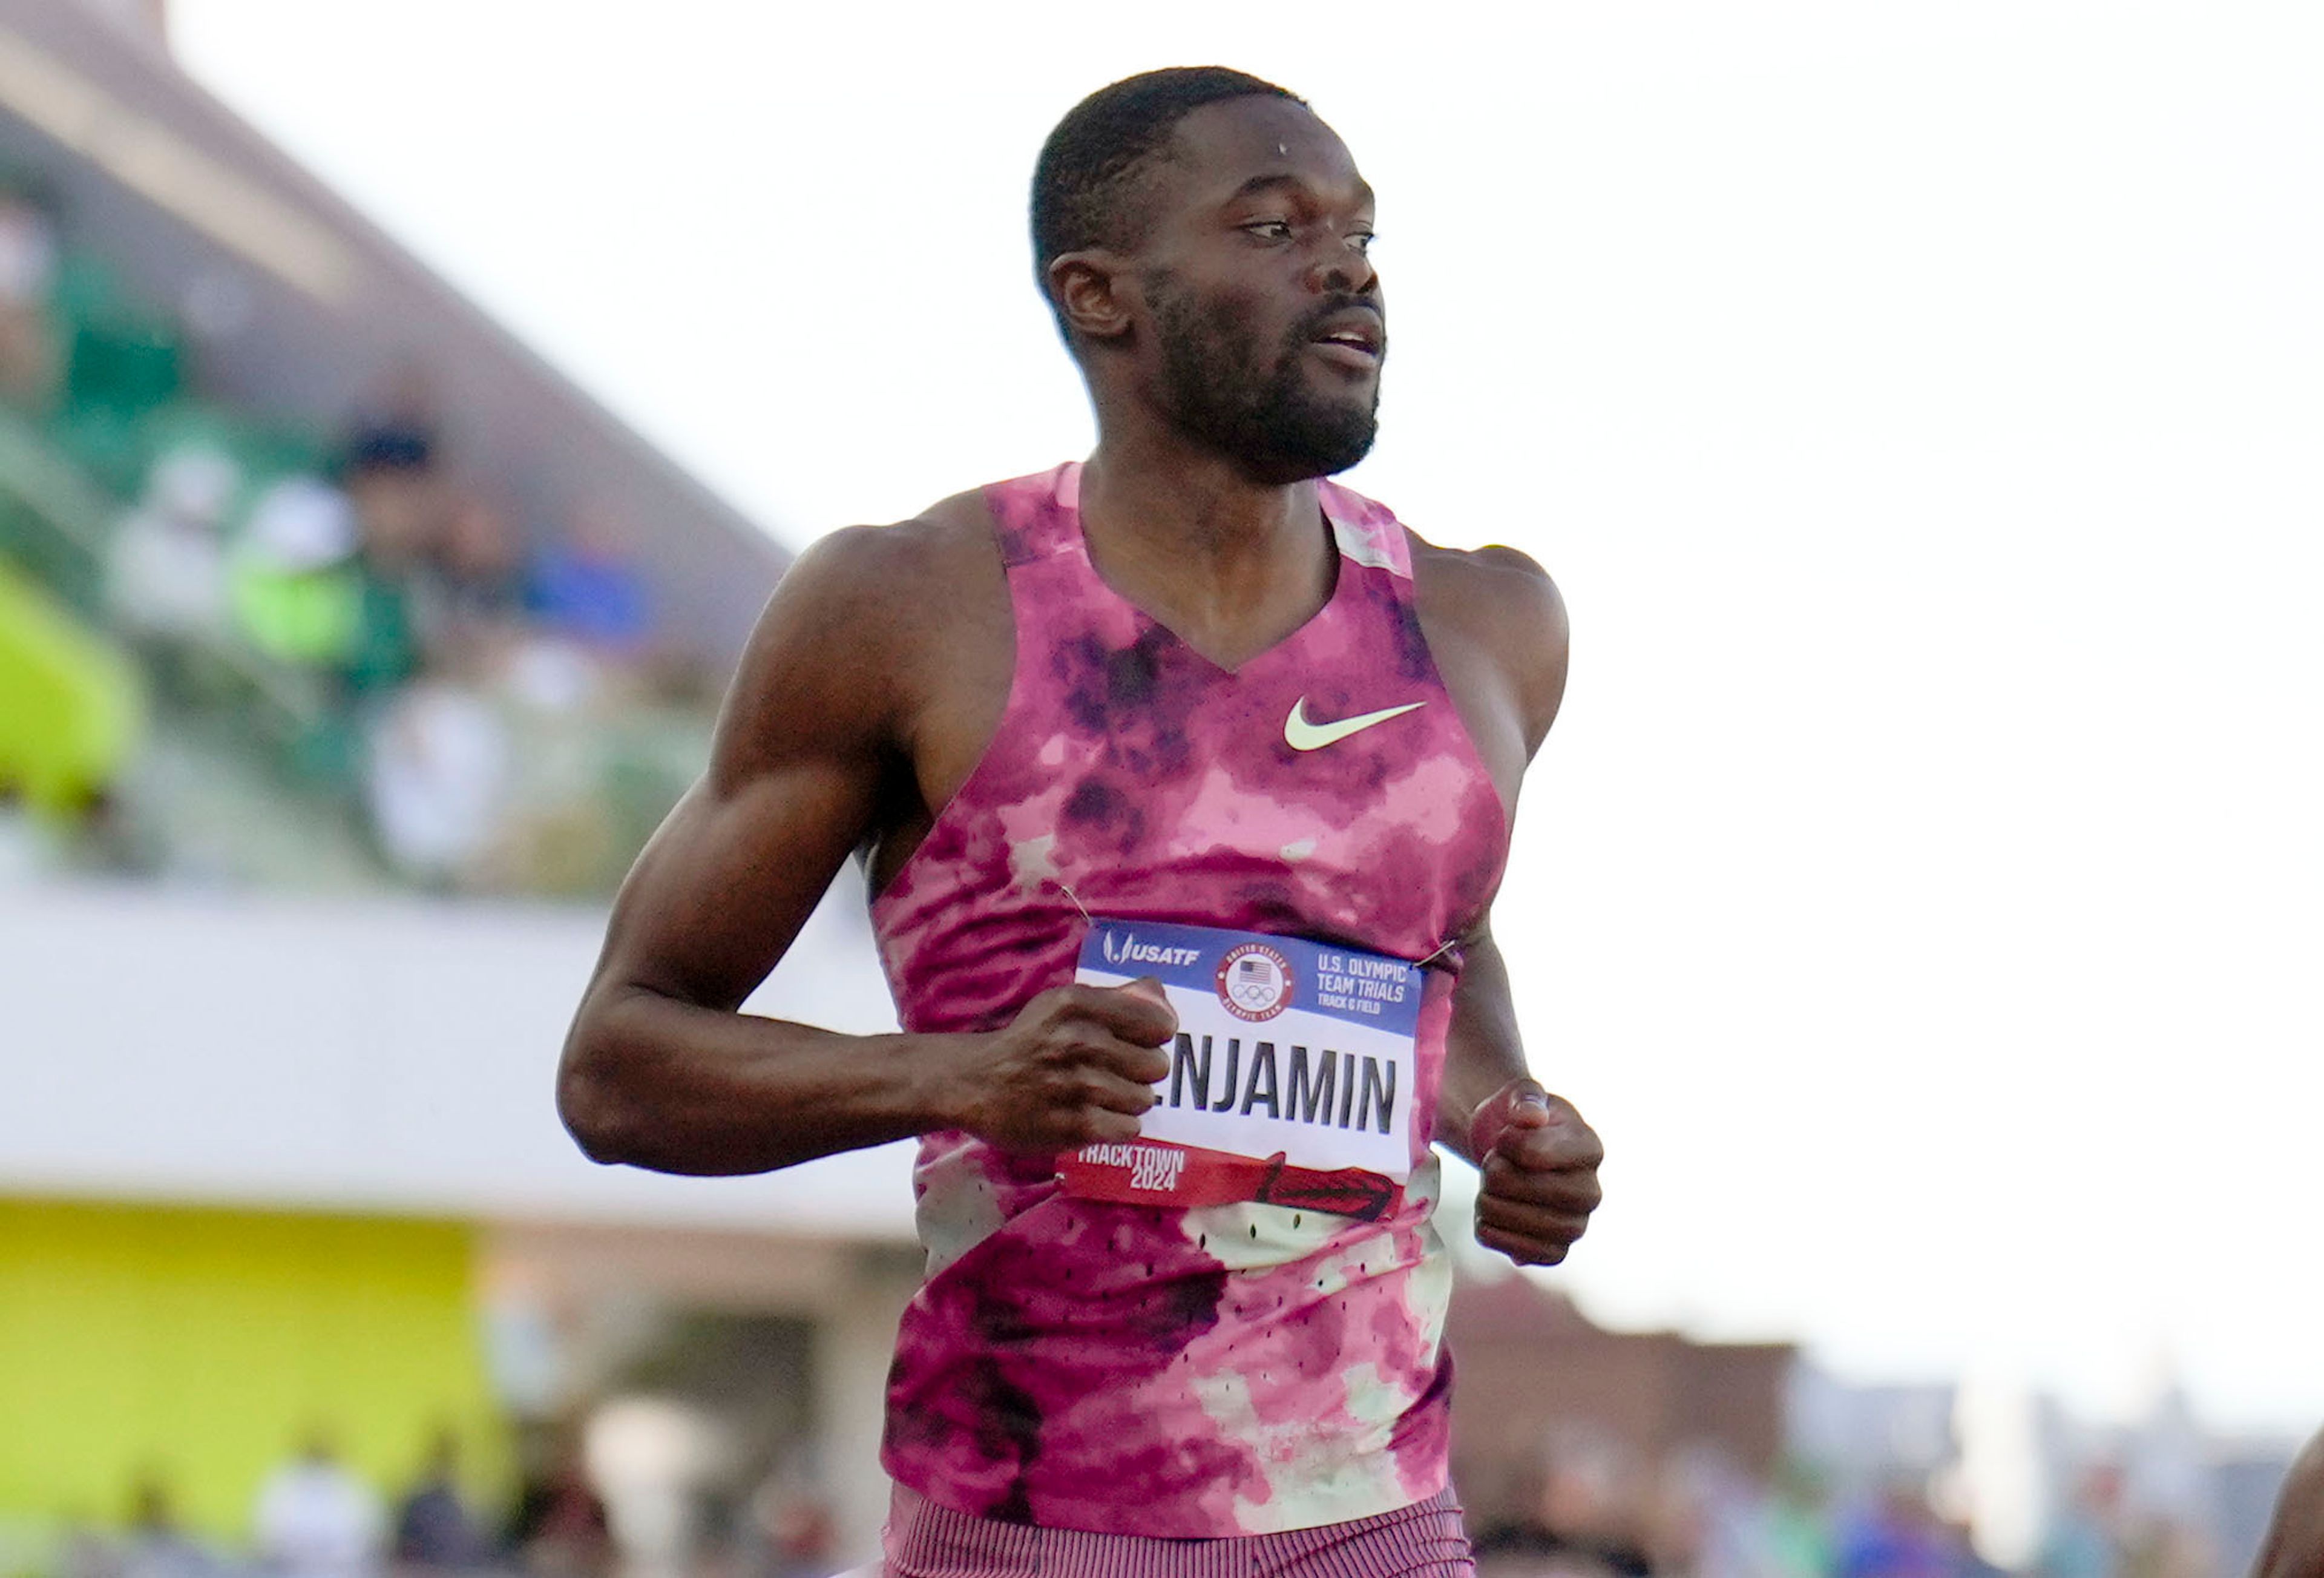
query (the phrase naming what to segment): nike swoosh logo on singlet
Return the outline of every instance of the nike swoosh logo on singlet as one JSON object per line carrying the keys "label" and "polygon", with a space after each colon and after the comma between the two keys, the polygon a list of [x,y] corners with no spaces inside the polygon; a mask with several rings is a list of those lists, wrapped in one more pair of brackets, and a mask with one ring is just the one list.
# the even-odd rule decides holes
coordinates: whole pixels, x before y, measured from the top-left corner
{"label": "nike swoosh logo on singlet", "polygon": [[1305,697],[1302,697],[1295,705],[1284,724],[1284,741],[1296,751],[1308,752],[1326,747],[1370,727],[1426,705],[1417,702],[1363,714],[1325,724],[1315,724],[1307,719],[1305,713]]}

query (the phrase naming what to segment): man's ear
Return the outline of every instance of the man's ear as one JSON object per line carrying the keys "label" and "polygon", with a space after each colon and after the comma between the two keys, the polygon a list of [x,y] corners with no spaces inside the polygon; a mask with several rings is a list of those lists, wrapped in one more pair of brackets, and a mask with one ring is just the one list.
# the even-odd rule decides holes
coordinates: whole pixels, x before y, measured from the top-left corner
{"label": "man's ear", "polygon": [[1049,289],[1070,331],[1077,337],[1101,342],[1117,339],[1129,332],[1132,318],[1125,295],[1130,277],[1125,258],[1107,249],[1093,248],[1061,254],[1048,264],[1047,277]]}

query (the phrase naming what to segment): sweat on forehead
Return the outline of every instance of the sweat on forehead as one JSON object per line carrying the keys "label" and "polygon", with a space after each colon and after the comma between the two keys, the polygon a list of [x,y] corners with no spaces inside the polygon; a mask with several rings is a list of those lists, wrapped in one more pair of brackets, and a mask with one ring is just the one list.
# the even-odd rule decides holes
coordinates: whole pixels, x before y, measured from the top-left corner
{"label": "sweat on forehead", "polygon": [[1349,150],[1333,129],[1306,107],[1287,102],[1247,98],[1201,108],[1182,118],[1162,148],[1139,169],[1148,188],[1165,178],[1161,171],[1200,171],[1200,186],[1221,181],[1232,185],[1254,178],[1274,179],[1293,172],[1309,183],[1364,185]]}
{"label": "sweat on forehead", "polygon": [[1133,241],[1142,176],[1155,157],[1164,152],[1183,119],[1206,106],[1246,98],[1273,99],[1305,111],[1306,101],[1271,82],[1223,67],[1168,68],[1128,78],[1093,93],[1067,113],[1046,140],[1036,165],[1031,193],[1030,223],[1036,277],[1045,281],[1048,263],[1065,253]]}

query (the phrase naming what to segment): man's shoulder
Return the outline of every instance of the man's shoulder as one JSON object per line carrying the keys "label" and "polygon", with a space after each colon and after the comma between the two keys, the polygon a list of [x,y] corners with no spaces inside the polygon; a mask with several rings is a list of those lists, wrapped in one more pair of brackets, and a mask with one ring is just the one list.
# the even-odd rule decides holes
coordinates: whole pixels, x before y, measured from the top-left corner
{"label": "man's shoulder", "polygon": [[992,643],[984,634],[1008,619],[1006,583],[981,494],[972,492],[941,501],[913,518],[887,524],[847,526],[825,534],[800,553],[777,585],[737,670],[726,712],[727,728],[742,761],[811,739],[861,748],[885,746],[907,734],[952,653],[980,651]]}
{"label": "man's shoulder", "polygon": [[1528,753],[1540,746],[1563,701],[1568,660],[1569,628],[1562,596],[1548,572],[1526,552],[1502,544],[1459,549],[1431,544],[1406,528],[1411,549],[1416,606],[1440,667],[1494,673],[1517,706]]}
{"label": "man's shoulder", "polygon": [[847,603],[892,606],[911,602],[911,595],[956,586],[961,576],[998,566],[991,518],[981,490],[971,490],[940,501],[911,518],[884,524],[852,525],[826,533],[800,554],[786,575],[794,594]]}
{"label": "man's shoulder", "polygon": [[1472,549],[1446,548],[1429,542],[1407,527],[1416,594],[1428,614],[1485,637],[1509,632],[1564,639],[1565,617],[1561,594],[1548,571],[1530,555],[1511,546],[1492,544]]}

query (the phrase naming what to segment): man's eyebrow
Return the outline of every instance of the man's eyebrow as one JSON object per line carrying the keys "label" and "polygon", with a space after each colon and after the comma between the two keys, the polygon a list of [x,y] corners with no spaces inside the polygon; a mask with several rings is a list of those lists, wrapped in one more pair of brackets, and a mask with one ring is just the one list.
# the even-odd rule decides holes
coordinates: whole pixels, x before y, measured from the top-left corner
{"label": "man's eyebrow", "polygon": [[[1241,184],[1229,198],[1231,203],[1260,194],[1276,191],[1310,192],[1313,189],[1298,176],[1286,172],[1275,172],[1254,176]],[[1360,207],[1370,208],[1376,205],[1376,195],[1369,183],[1359,179],[1356,188]]]}

